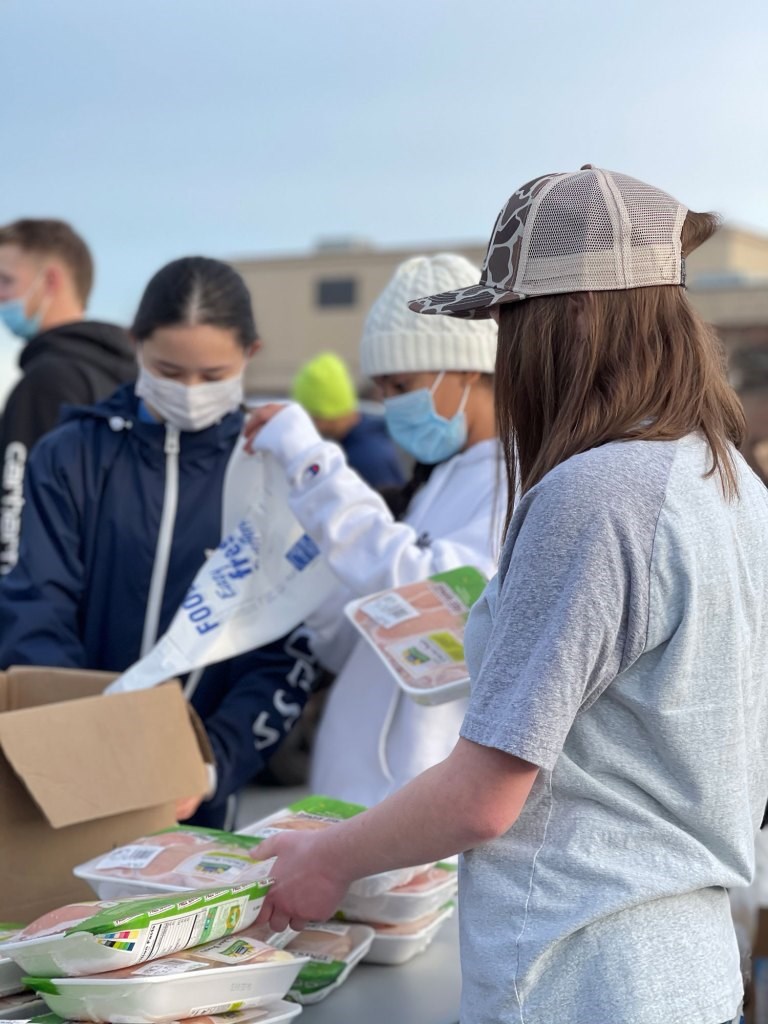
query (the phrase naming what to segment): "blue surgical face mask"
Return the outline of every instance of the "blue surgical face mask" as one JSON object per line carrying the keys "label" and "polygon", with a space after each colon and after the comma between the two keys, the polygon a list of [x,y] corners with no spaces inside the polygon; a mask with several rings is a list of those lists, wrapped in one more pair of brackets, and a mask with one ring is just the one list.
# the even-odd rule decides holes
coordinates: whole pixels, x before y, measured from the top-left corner
{"label": "blue surgical face mask", "polygon": [[386,423],[393,440],[420,462],[431,465],[444,461],[462,450],[467,440],[467,425],[464,410],[470,387],[465,388],[458,410],[450,419],[440,416],[435,410],[433,396],[444,376],[444,372],[438,375],[431,389],[424,388],[386,399],[384,403]]}
{"label": "blue surgical face mask", "polygon": [[37,279],[24,296],[0,303],[0,320],[11,333],[24,340],[28,340],[39,333],[42,319],[43,309],[42,303],[35,316],[27,316],[25,309],[25,301],[29,293],[37,282]]}

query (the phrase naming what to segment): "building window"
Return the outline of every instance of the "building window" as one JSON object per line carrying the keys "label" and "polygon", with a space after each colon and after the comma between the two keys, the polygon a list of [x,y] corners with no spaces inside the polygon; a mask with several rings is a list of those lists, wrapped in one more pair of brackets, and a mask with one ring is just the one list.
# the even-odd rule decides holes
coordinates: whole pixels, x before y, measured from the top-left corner
{"label": "building window", "polygon": [[356,305],[356,280],[352,278],[322,279],[317,283],[316,305],[323,308],[338,307],[348,307]]}

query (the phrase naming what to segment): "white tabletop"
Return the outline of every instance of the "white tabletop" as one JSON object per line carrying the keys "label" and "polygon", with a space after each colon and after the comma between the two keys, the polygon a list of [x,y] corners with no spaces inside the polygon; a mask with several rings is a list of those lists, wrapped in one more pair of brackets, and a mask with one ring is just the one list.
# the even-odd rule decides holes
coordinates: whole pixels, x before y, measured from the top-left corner
{"label": "white tabletop", "polygon": [[354,969],[346,983],[320,1003],[305,1007],[296,1024],[455,1024],[459,1021],[460,975],[457,915],[454,915],[440,931],[429,948],[406,964],[398,966],[361,965]]}

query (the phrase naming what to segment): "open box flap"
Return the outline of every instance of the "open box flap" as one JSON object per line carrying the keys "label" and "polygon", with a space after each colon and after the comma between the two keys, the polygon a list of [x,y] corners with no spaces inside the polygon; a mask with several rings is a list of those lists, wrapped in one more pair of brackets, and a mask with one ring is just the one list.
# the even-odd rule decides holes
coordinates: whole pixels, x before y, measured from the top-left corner
{"label": "open box flap", "polygon": [[206,791],[207,779],[198,743],[179,684],[175,683],[140,692],[109,696],[98,696],[6,712],[0,716],[0,746],[13,769],[54,829],[162,804]]}

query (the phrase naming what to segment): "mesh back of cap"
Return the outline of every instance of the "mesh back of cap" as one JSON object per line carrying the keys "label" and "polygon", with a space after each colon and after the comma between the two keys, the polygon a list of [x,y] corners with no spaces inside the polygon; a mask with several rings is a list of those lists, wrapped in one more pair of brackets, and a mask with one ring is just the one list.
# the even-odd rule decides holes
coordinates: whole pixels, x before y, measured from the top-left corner
{"label": "mesh back of cap", "polygon": [[593,169],[559,176],[535,199],[526,224],[514,290],[530,295],[577,291],[622,289],[652,285],[681,283],[680,233],[687,210],[669,195],[625,175]]}

